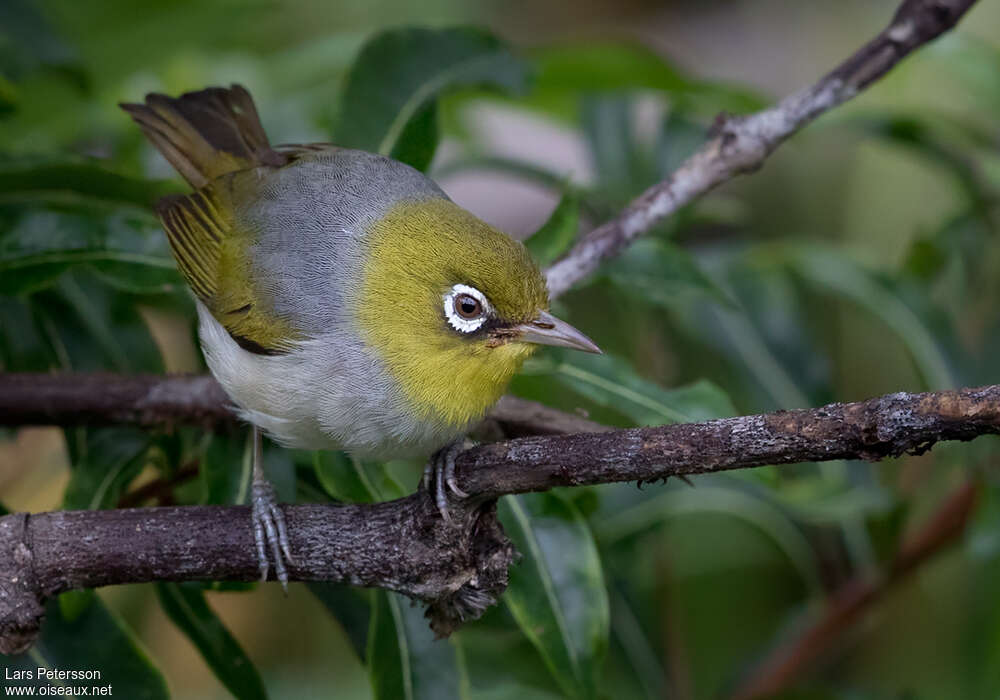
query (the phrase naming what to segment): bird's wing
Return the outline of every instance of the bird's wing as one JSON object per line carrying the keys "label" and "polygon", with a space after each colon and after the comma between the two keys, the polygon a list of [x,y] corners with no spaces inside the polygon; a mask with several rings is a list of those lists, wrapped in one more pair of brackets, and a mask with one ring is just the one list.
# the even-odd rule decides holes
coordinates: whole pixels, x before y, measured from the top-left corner
{"label": "bird's wing", "polygon": [[210,184],[189,195],[175,195],[164,198],[157,204],[157,210],[181,272],[197,296],[239,345],[246,350],[260,354],[273,355],[288,352],[304,334],[271,308],[266,292],[256,282],[249,249],[253,237],[238,225],[223,186]]}

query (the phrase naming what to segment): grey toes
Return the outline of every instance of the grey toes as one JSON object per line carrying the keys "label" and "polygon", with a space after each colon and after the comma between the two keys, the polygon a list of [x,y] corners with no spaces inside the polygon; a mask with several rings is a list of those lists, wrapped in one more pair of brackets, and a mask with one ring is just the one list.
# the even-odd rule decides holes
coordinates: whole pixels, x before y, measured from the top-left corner
{"label": "grey toes", "polygon": [[[255,542],[262,581],[266,581],[270,564],[273,561],[276,578],[281,584],[283,589],[287,592],[288,576],[286,561],[292,563],[291,549],[287,532],[287,528],[283,512],[277,503],[273,488],[269,482],[254,480],[252,492],[252,516]],[[268,547],[272,551],[268,557]]]}
{"label": "grey toes", "polygon": [[422,485],[425,490],[433,491],[435,503],[443,519],[447,522],[451,521],[449,510],[449,500],[453,497],[459,499],[465,499],[470,496],[457,485],[456,474],[456,458],[469,444],[463,440],[447,446],[433,455],[425,468]]}

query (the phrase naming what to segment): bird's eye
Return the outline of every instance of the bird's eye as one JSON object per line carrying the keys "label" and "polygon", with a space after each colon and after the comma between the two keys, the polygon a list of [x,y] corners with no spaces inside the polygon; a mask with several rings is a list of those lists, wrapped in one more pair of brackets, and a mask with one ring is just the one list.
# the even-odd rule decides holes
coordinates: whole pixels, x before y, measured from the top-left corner
{"label": "bird's eye", "polygon": [[482,314],[482,306],[479,300],[468,294],[460,294],[455,297],[454,304],[455,312],[464,319],[474,319]]}
{"label": "bird's eye", "polygon": [[479,329],[486,321],[493,309],[483,293],[473,287],[463,284],[455,284],[443,296],[445,318],[451,327],[463,333],[471,333]]}

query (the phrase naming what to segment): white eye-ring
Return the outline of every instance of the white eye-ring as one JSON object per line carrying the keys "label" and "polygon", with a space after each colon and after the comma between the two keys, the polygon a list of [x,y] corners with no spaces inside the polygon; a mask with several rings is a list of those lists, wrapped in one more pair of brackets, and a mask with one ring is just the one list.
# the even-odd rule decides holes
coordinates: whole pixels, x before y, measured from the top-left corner
{"label": "white eye-ring", "polygon": [[455,329],[464,333],[471,333],[479,329],[485,322],[492,309],[484,294],[475,288],[462,284],[455,284],[448,292],[443,295],[444,311],[449,324]]}

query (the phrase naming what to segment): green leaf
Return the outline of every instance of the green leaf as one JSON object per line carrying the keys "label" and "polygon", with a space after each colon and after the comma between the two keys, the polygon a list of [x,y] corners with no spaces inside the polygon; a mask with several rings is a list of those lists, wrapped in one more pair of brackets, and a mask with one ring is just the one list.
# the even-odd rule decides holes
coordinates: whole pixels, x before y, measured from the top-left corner
{"label": "green leaf", "polygon": [[701,479],[693,490],[688,487],[669,488],[627,506],[619,507],[605,516],[593,527],[602,547],[611,547],[625,539],[674,519],[697,514],[713,514],[733,518],[758,531],[772,542],[776,548],[786,555],[790,564],[798,573],[810,590],[820,591],[822,587],[819,562],[812,545],[800,526],[794,520],[788,510],[775,503],[768,493],[760,489],[728,480],[714,482]]}
{"label": "green leaf", "polygon": [[330,497],[346,503],[369,503],[377,500],[375,485],[359,459],[341,451],[314,452],[314,469],[319,482]]}
{"label": "green leaf", "polygon": [[539,50],[533,56],[537,72],[532,83],[533,91],[606,92],[628,89],[642,88],[675,93],[689,89],[692,83],[672,65],[652,50],[638,43],[588,42],[568,43]]}
{"label": "green leaf", "polygon": [[895,113],[888,111],[879,111],[850,119],[847,123],[858,127],[865,132],[907,149],[935,164],[942,166],[953,174],[967,196],[970,203],[988,223],[991,219],[989,207],[993,195],[980,165],[973,154],[980,149],[990,149],[993,144],[993,134],[988,130],[982,130],[973,123],[943,114],[935,114],[932,118],[906,113]]}
{"label": "green leaf", "polygon": [[363,47],[346,80],[333,130],[337,144],[392,156],[417,167],[427,166],[436,146],[438,137],[435,112],[431,105],[439,95],[457,88],[480,86],[512,91],[520,91],[525,84],[525,68],[504,43],[488,32],[472,28],[433,29],[409,28],[386,31],[377,35]]}
{"label": "green leaf", "polygon": [[235,433],[213,435],[210,442],[201,459],[200,470],[203,497],[202,502],[206,504],[243,504],[248,502],[252,477],[252,443],[249,431],[240,431]]}
{"label": "green leaf", "polygon": [[183,584],[159,582],[155,584],[158,599],[166,614],[197,648],[200,654],[216,676],[238,700],[261,700],[268,697],[260,676],[254,665],[235,639],[208,605],[199,584]]}
{"label": "green leaf", "polygon": [[49,286],[66,271],[75,267],[86,267],[94,270],[101,280],[123,291],[141,294],[171,292],[183,289],[183,284],[168,249],[166,239],[155,220],[143,213],[121,209],[107,215],[75,213],[30,209],[17,214],[12,224],[0,233],[0,294],[16,295],[35,292]]}
{"label": "green leaf", "polygon": [[359,459],[344,452],[332,451],[314,452],[313,464],[317,478],[328,495],[337,500],[349,503],[368,503],[401,497],[405,492],[401,485],[392,478],[383,463]]}
{"label": "green leaf", "polygon": [[640,620],[640,614],[634,610],[632,605],[622,592],[613,586],[611,597],[611,627],[614,639],[621,648],[623,657],[629,665],[629,675],[634,677],[644,692],[646,697],[651,699],[669,697],[668,675],[658,652],[653,645]]}
{"label": "green leaf", "polygon": [[297,476],[292,451],[265,439],[263,445],[263,465],[265,474],[274,487],[279,502],[294,503],[297,497]]}
{"label": "green leaf", "polygon": [[64,617],[58,599],[52,599],[47,603],[45,620],[39,641],[25,653],[14,656],[1,656],[9,678],[15,671],[36,671],[40,668],[56,670],[90,670],[100,672],[100,678],[91,680],[9,680],[0,676],[0,687],[64,688],[68,686],[111,687],[114,697],[134,698],[138,700],[167,700],[169,695],[164,677],[152,663],[129,628],[95,596],[91,596],[89,604],[71,620]]}
{"label": "green leaf", "polygon": [[147,461],[147,454],[151,439],[148,433],[132,428],[105,428],[101,429],[80,429],[72,435],[67,434],[67,443],[75,447],[71,450],[72,474],[64,495],[63,507],[67,509],[98,509],[114,507],[130,482],[142,471]]}
{"label": "green leaf", "polygon": [[376,595],[374,591],[362,590],[348,585],[326,582],[307,582],[306,586],[310,591],[338,621],[342,626],[356,654],[362,662],[366,661],[368,639],[371,611],[371,596]]}
{"label": "green leaf", "polygon": [[955,387],[957,383],[945,353],[921,318],[881,279],[838,251],[824,246],[788,246],[784,251],[784,259],[791,270],[812,284],[851,301],[881,320],[906,346],[928,389],[937,390]]}
{"label": "green leaf", "polygon": [[726,393],[708,380],[700,380],[688,385],[667,390],[638,375],[627,362],[609,355],[585,355],[581,353],[562,353],[550,352],[551,361],[541,360],[533,366],[549,373],[559,382],[600,405],[614,408],[640,425],[691,422],[735,415],[736,411]]}
{"label": "green leaf", "polygon": [[19,100],[18,90],[14,84],[2,75],[0,75],[0,119],[1,119],[13,112],[16,108]]}
{"label": "green leaf", "polygon": [[128,205],[149,209],[156,200],[175,189],[171,184],[128,177],[100,167],[96,162],[84,159],[64,160],[15,159],[10,161],[0,161],[0,202],[7,203],[24,201],[69,204],[78,203],[114,205]]}
{"label": "green leaf", "polygon": [[576,698],[596,698],[600,666],[607,648],[609,629],[609,607],[599,555],[585,520],[571,503],[553,493],[503,497],[500,503],[500,513],[508,533],[524,559],[510,571],[510,583],[503,599],[523,632],[538,650],[560,687],[568,696]]}
{"label": "green leaf", "polygon": [[[475,624],[466,625],[451,637],[458,648],[469,677],[471,698],[478,700],[504,700],[510,698],[529,700],[553,700],[566,697],[537,649],[522,632],[504,605],[489,608]],[[503,664],[497,664],[497,659],[503,659]]]}
{"label": "green leaf", "polygon": [[5,0],[0,5],[0,73],[19,80],[43,69],[52,71],[66,78],[81,91],[89,88],[89,78],[83,70],[76,50],[60,37],[46,18],[30,0]]}
{"label": "green leaf", "polygon": [[58,364],[58,358],[51,352],[50,345],[46,341],[43,330],[39,325],[29,303],[0,295],[0,370],[7,372],[20,371],[44,371]]}
{"label": "green leaf", "polygon": [[580,101],[580,120],[600,190],[621,206],[659,178],[656,160],[656,144],[642,134],[637,127],[639,106],[639,99],[636,95],[616,93],[586,94]]}
{"label": "green leaf", "polygon": [[573,190],[567,190],[545,223],[524,242],[532,256],[541,267],[553,261],[568,249],[576,237],[579,228],[580,214],[580,207],[579,196]]}
{"label": "green leaf", "polygon": [[435,99],[426,103],[407,123],[395,146],[390,154],[393,159],[406,163],[421,171],[426,171],[434,157],[439,138],[438,111],[438,104]]}
{"label": "green leaf", "polygon": [[977,698],[989,698],[1000,685],[1000,610],[995,601],[995,582],[1000,573],[1000,493],[994,483],[980,487],[978,497],[979,503],[974,518],[972,531],[967,539],[970,563],[967,597],[969,619],[976,623],[969,625],[966,635],[963,669],[967,687],[962,697]]}
{"label": "green leaf", "polygon": [[768,103],[760,96],[745,88],[709,81],[699,81],[688,78],[666,59],[643,45],[632,42],[598,42],[589,41],[568,43],[538,50],[532,56],[536,72],[526,103],[557,115],[571,116],[576,112],[579,96],[587,94],[618,92],[651,91],[661,92],[674,99],[702,106],[704,111],[750,112],[761,108]]}
{"label": "green leaf", "polygon": [[88,609],[96,593],[94,589],[78,589],[63,592],[58,597],[60,609],[64,619],[68,622],[73,622]]}
{"label": "green leaf", "polygon": [[423,614],[422,606],[417,606],[401,595],[386,591],[376,591],[368,638],[367,658],[369,662],[369,675],[374,698],[378,700],[432,700],[468,697],[468,686],[463,661],[451,640],[435,640]]}
{"label": "green leaf", "polygon": [[63,369],[79,371],[105,371],[112,369],[121,372],[164,372],[164,366],[160,351],[139,312],[135,301],[128,296],[113,293],[89,275],[73,272],[63,276],[54,288],[31,297],[31,305],[44,331],[53,355],[58,358]]}
{"label": "green leaf", "polygon": [[733,301],[703,272],[694,258],[684,249],[663,240],[651,238],[643,238],[636,241],[619,256],[605,267],[603,273],[613,282],[642,300],[669,308],[688,303],[693,299],[706,297],[724,304],[733,305]]}

